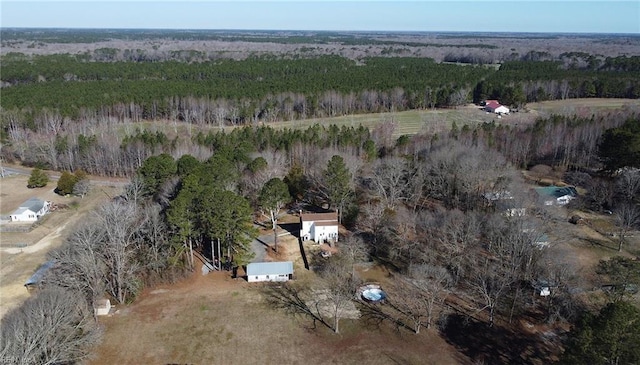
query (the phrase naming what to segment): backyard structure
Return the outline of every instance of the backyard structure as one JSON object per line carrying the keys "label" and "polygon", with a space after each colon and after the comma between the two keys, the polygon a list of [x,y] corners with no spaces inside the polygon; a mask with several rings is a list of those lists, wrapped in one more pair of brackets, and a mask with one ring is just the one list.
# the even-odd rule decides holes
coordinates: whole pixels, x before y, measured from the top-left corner
{"label": "backyard structure", "polygon": [[50,202],[34,197],[29,199],[20,205],[18,209],[11,213],[10,218],[12,222],[35,222],[42,216],[49,212]]}
{"label": "backyard structure", "polygon": [[111,307],[111,303],[109,299],[99,299],[94,302],[94,315],[97,316],[102,316],[107,315],[110,313]]}
{"label": "backyard structure", "polygon": [[331,212],[329,213],[300,213],[300,220],[301,227],[300,232],[300,236],[303,241],[312,240],[317,243],[332,242],[336,242],[338,239],[338,227],[339,225],[337,212]]}
{"label": "backyard structure", "polygon": [[540,187],[535,189],[539,197],[544,204],[548,206],[555,205],[565,205],[567,204],[578,195],[576,189],[573,187],[568,187],[548,186],[546,187]]}
{"label": "backyard structure", "polygon": [[261,282],[265,281],[280,282],[291,280],[293,275],[293,262],[289,261],[284,262],[271,262],[249,263],[246,270],[248,282]]}
{"label": "backyard structure", "polygon": [[47,261],[39,267],[33,275],[26,281],[24,285],[28,292],[31,293],[37,290],[42,282],[43,279],[49,270],[55,265],[55,261]]}

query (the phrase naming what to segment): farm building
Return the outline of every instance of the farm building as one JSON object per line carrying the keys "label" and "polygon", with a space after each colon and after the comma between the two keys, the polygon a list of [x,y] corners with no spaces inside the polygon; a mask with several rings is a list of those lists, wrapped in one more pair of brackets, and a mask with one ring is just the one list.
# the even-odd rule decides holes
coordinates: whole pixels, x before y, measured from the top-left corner
{"label": "farm building", "polygon": [[285,262],[272,262],[250,263],[247,266],[247,278],[248,282],[254,282],[271,281],[280,282],[292,279],[293,271],[293,262],[289,261]]}
{"label": "farm building", "polygon": [[550,241],[548,235],[544,234],[539,235],[541,236],[536,237],[533,243],[533,245],[539,248],[543,248],[549,246]]}
{"label": "farm building", "polygon": [[55,265],[55,261],[47,261],[37,269],[35,273],[26,281],[24,285],[29,292],[32,292],[38,289],[43,279],[49,270]]}
{"label": "farm building", "polygon": [[506,106],[502,105],[498,102],[495,100],[489,100],[484,107],[485,111],[498,114],[509,114],[510,110]]}
{"label": "farm building", "polygon": [[337,212],[331,212],[329,213],[301,213],[300,216],[301,224],[300,237],[304,240],[312,240],[319,244],[327,241],[338,241],[338,225],[339,227]]}
{"label": "farm building", "polygon": [[539,197],[544,204],[548,206],[553,205],[565,205],[567,204],[578,195],[576,189],[573,187],[565,187],[549,186],[547,187],[540,187],[535,189]]}
{"label": "farm building", "polygon": [[21,206],[10,215],[11,222],[35,222],[42,216],[49,212],[50,202],[42,200],[38,198],[30,198],[30,199],[21,204]]}

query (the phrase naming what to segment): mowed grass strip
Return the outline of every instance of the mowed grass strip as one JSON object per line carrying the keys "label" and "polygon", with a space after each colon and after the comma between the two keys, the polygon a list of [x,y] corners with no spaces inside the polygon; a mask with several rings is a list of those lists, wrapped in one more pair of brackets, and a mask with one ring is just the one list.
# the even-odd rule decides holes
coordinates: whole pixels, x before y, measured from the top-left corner
{"label": "mowed grass strip", "polygon": [[[538,118],[545,118],[552,114],[567,115],[571,114],[590,115],[594,113],[613,111],[624,108],[640,108],[640,100],[632,99],[611,99],[596,98],[592,99],[571,99],[547,101],[526,104],[524,111],[500,117],[495,114],[482,111],[480,106],[471,104],[450,109],[432,109],[348,115],[334,117],[314,118],[302,120],[279,121],[259,124],[269,126],[275,129],[291,128],[296,129],[305,129],[315,124],[328,126],[334,124],[339,127],[346,126],[358,127],[360,124],[372,130],[382,123],[395,122],[394,137],[417,134],[422,132],[439,133],[450,131],[454,121],[459,129],[466,125],[473,127],[479,123],[492,122],[508,125],[519,125],[532,123]],[[120,134],[126,135],[134,132],[137,127],[141,130],[161,131],[172,138],[176,135],[185,136],[195,135],[199,132],[207,133],[222,130],[219,126],[213,125],[188,125],[182,122],[177,122],[166,120],[159,120],[119,125]],[[238,126],[224,126],[223,131],[229,132]]]}

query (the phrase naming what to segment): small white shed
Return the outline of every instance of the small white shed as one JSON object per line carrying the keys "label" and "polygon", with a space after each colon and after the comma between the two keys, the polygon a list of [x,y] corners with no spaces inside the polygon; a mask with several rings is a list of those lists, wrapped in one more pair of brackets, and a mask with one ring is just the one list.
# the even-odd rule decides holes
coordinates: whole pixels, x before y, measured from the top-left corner
{"label": "small white shed", "polygon": [[293,271],[293,262],[289,261],[285,262],[272,262],[250,263],[247,266],[247,278],[248,282],[259,282],[268,281],[283,282],[292,279]]}
{"label": "small white shed", "polygon": [[102,316],[110,314],[111,304],[109,299],[99,299],[94,302],[94,315],[97,316]]}

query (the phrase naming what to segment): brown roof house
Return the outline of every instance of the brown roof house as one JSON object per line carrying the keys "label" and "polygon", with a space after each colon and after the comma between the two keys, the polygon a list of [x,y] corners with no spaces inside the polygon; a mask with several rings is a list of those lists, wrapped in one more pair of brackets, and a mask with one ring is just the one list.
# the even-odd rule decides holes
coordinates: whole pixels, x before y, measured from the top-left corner
{"label": "brown roof house", "polygon": [[338,239],[338,225],[339,227],[337,212],[332,212],[328,213],[301,213],[300,216],[301,224],[300,237],[304,240],[312,240],[317,243],[332,242],[336,242]]}

